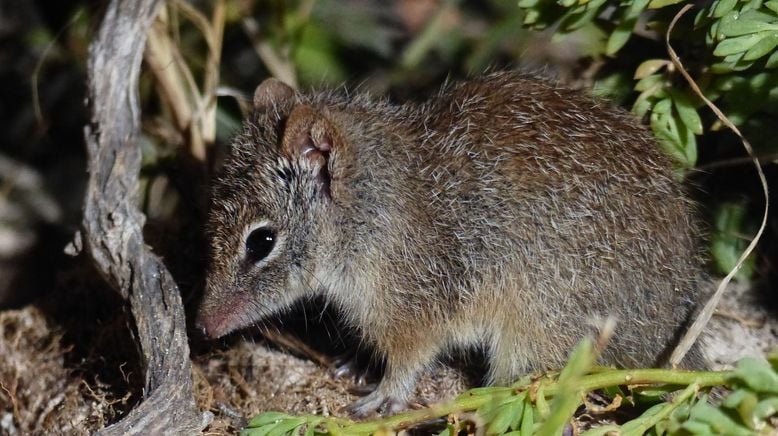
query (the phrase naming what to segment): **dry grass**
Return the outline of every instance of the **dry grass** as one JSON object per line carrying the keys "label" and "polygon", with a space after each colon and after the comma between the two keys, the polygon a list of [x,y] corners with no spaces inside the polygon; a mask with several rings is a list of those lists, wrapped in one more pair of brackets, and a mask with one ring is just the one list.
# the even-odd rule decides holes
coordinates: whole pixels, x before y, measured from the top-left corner
{"label": "dry grass", "polygon": [[69,350],[63,346],[61,330],[51,326],[41,310],[31,305],[23,309],[0,312],[0,402],[0,434],[87,434],[102,427],[116,415],[114,394],[109,390],[110,386],[101,384],[89,385],[83,377],[66,366],[66,355]]}

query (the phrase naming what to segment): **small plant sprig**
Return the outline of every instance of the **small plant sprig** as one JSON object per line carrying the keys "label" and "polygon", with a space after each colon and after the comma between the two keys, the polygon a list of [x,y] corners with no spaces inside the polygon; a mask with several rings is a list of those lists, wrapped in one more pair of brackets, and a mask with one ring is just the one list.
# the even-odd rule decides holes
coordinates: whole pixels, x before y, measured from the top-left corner
{"label": "small plant sprig", "polygon": [[[466,429],[480,428],[490,435],[560,435],[565,427],[578,425],[574,419],[576,412],[586,410],[586,394],[598,390],[613,399],[609,412],[628,402],[645,410],[637,417],[620,424],[609,424],[591,428],[581,433],[586,436],[595,436],[608,434],[639,435],[647,433],[659,435],[694,434],[747,435],[775,434],[778,405],[778,354],[771,355],[768,362],[748,358],[740,361],[735,370],[718,372],[657,369],[616,370],[592,366],[595,354],[589,341],[583,341],[574,351],[566,367],[559,374],[548,374],[541,377],[525,377],[509,387],[486,387],[471,389],[450,402],[386,417],[360,422],[342,418],[310,415],[292,416],[277,412],[269,412],[256,416],[240,434],[244,436],[276,436],[289,434],[322,435],[352,435],[389,434],[445,417],[445,427],[440,429],[440,435],[453,436]],[[710,404],[708,391],[715,386],[724,386],[732,391],[717,405]]]}
{"label": "small plant sprig", "polygon": [[[694,60],[692,73],[706,96],[718,103],[736,125],[742,125],[761,113],[774,111],[776,97],[767,90],[774,88],[778,79],[778,1],[738,0],[714,0],[698,10],[693,23],[679,35],[685,38],[683,46]],[[652,33],[666,29],[674,11],[687,1],[679,0],[644,0],[628,1],[606,0],[559,0],[552,2],[533,0],[520,0],[517,5],[525,12],[524,25],[538,30],[556,25],[558,34],[566,34],[586,28],[596,29],[596,34],[601,34],[605,42],[593,54],[604,58],[613,57],[638,34],[647,42]],[[679,86],[678,75],[669,58],[647,58],[631,53],[620,57],[639,62],[632,79],[638,95],[633,104],[633,111],[640,117],[646,116],[665,149],[684,168],[692,168],[697,160],[697,138],[707,131],[697,110],[703,106],[689,89]],[[619,94],[617,90],[607,88],[623,82],[604,78],[599,85],[605,94]],[[722,126],[715,122],[707,127],[708,131],[719,130]]]}

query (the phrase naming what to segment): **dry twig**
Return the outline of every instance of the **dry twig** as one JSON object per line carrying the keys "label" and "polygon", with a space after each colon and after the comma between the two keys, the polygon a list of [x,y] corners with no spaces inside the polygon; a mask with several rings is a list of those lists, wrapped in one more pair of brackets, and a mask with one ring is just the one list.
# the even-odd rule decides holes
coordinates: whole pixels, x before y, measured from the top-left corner
{"label": "dry twig", "polygon": [[138,140],[140,113],[138,102],[138,79],[147,33],[159,9],[160,0],[112,0],[108,5],[103,20],[95,38],[90,45],[88,64],[88,91],[91,119],[85,130],[90,178],[87,187],[81,233],[77,234],[73,244],[75,249],[85,246],[98,269],[109,283],[130,304],[145,375],[144,400],[119,422],[103,430],[100,434],[189,434],[201,431],[209,421],[210,415],[200,413],[196,407],[192,391],[192,377],[182,301],[178,288],[161,260],[148,249],[143,239],[144,217],[137,207],[138,184],[141,156]]}
{"label": "dry twig", "polygon": [[721,299],[727,286],[740,269],[748,256],[753,252],[762,235],[767,223],[769,208],[769,194],[766,179],[759,160],[755,154],[751,145],[736,126],[703,94],[699,87],[684,67],[670,43],[670,35],[677,22],[694,5],[688,4],[681,9],[674,17],[665,36],[666,47],[673,63],[692,89],[714,113],[718,119],[739,137],[744,147],[757,171],[763,190],[765,203],[761,225],[751,241],[739,258],[736,264],[720,283],[715,291],[674,350],[670,358],[670,365],[677,366],[702,332],[715,311],[717,306]]}

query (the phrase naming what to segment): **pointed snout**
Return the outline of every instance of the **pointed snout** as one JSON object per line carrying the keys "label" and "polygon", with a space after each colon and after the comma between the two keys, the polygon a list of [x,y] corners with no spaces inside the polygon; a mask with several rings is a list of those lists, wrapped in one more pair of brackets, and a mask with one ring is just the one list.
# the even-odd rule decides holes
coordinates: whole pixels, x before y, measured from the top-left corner
{"label": "pointed snout", "polygon": [[248,314],[246,296],[240,293],[224,292],[223,290],[215,291],[207,289],[200,305],[195,323],[195,327],[209,339],[216,339],[223,336],[237,329],[250,324],[253,318]]}
{"label": "pointed snout", "polygon": [[200,306],[195,323],[196,328],[208,339],[216,339],[223,336],[239,327],[234,319],[238,316],[239,304],[229,304],[232,302],[224,301],[220,302],[206,296]]}
{"label": "pointed snout", "polygon": [[227,333],[223,326],[224,323],[216,317],[210,316],[201,308],[198,313],[195,325],[198,331],[200,331],[207,339],[216,339]]}

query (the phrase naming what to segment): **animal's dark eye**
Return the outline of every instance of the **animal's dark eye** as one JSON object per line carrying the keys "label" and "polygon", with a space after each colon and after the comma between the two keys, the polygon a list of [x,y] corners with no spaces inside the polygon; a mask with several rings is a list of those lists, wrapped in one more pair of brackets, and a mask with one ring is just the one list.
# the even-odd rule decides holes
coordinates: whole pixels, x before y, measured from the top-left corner
{"label": "animal's dark eye", "polygon": [[274,231],[266,227],[261,227],[252,231],[246,239],[246,257],[248,261],[255,263],[267,257],[271,252],[274,246],[276,240],[276,236]]}

